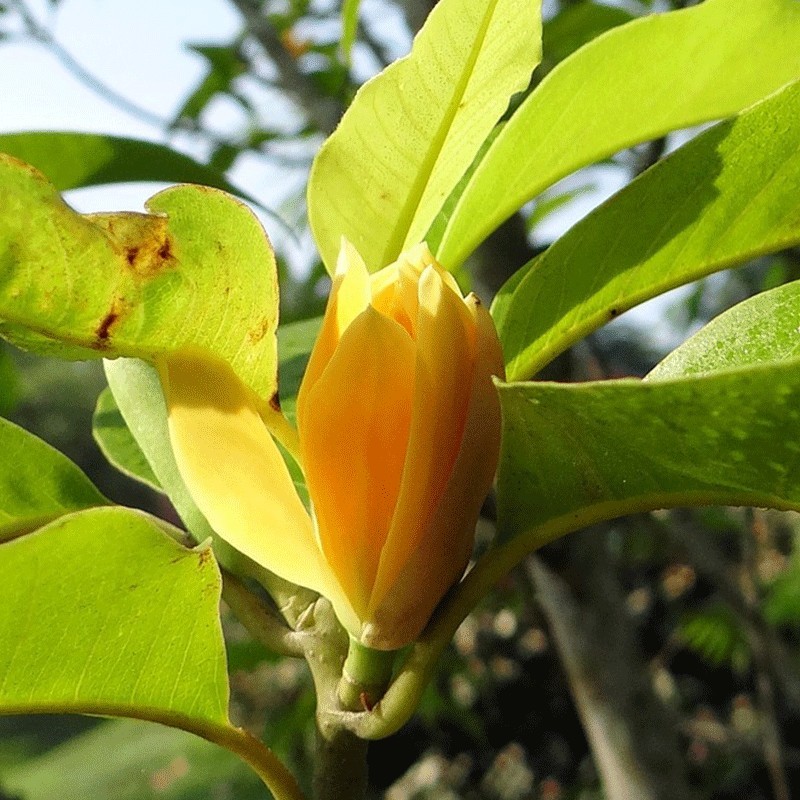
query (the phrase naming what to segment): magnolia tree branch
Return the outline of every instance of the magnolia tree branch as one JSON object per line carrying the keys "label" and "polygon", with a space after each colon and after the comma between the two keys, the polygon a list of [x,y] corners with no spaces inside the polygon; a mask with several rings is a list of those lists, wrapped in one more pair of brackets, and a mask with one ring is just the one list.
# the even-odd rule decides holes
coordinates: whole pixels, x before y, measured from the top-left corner
{"label": "magnolia tree branch", "polygon": [[528,560],[528,571],[558,650],[574,700],[583,723],[608,800],[696,800],[697,795],[688,783],[682,758],[677,723],[653,691],[629,621],[624,610],[623,598],[608,558],[605,532],[595,529],[574,537],[567,545],[569,560],[569,581],[549,568],[536,556]]}

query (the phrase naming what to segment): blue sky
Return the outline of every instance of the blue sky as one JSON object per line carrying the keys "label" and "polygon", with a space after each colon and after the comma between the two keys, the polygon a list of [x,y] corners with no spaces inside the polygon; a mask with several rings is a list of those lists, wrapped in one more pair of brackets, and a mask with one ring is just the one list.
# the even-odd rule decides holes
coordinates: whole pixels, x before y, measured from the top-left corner
{"label": "blue sky", "polygon": [[[170,119],[205,72],[205,61],[186,47],[186,43],[227,43],[239,29],[238,14],[227,0],[61,0],[54,16],[56,39],[91,73],[99,77],[119,93],[158,117]],[[47,129],[101,132],[148,139],[164,140],[158,127],[109,103],[78,80],[43,46],[5,41],[0,44],[0,130],[4,132]],[[234,182],[272,207],[277,207],[291,188],[301,184],[303,175],[277,171],[263,160],[253,156],[240,159],[230,176]],[[69,192],[66,199],[81,212],[141,210],[145,200],[161,187],[157,184],[135,184]],[[554,237],[620,185],[620,174],[600,166],[596,171],[598,191],[579,199],[547,220],[537,231],[544,241]],[[297,246],[270,217],[260,214],[270,236],[299,270],[313,258],[309,240]],[[364,0],[361,11],[371,28],[388,25],[397,34],[393,53],[399,57],[411,44],[397,19],[388,19],[379,0]],[[235,131],[239,112],[222,100],[211,104],[205,123],[219,132]],[[188,134],[179,134],[170,139],[172,146],[201,158],[206,157],[203,142]],[[52,13],[48,0],[30,0],[25,4],[46,22]],[[272,97],[265,105],[265,113],[284,115],[288,110]]]}

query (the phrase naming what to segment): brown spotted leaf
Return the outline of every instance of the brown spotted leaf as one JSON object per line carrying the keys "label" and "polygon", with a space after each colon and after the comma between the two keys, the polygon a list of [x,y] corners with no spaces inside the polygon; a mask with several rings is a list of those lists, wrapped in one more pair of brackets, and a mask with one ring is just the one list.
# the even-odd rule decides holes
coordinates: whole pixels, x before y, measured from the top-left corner
{"label": "brown spotted leaf", "polygon": [[262,396],[271,397],[276,387],[277,282],[274,255],[260,223],[245,206],[222,191],[193,185],[177,185],[150,198],[146,214],[131,213],[80,215],[68,206],[42,174],[15,158],[0,154],[0,335],[26,349],[72,358],[133,356],[150,360],[180,348],[200,348],[230,363],[241,379]]}

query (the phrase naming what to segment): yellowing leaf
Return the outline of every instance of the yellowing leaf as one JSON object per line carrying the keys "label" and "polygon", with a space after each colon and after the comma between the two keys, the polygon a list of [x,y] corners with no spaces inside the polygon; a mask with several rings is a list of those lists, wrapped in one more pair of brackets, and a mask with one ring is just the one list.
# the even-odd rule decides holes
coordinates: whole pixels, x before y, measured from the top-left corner
{"label": "yellowing leaf", "polygon": [[71,358],[132,356],[149,359],[182,347],[202,348],[230,363],[241,379],[262,396],[270,397],[276,388],[277,283],[274,256],[260,223],[245,206],[219,190],[190,185],[175,186],[154,196],[147,204],[149,214],[124,213],[81,216],[64,203],[53,186],[35,169],[11,157],[0,156],[0,334],[24,348]]}

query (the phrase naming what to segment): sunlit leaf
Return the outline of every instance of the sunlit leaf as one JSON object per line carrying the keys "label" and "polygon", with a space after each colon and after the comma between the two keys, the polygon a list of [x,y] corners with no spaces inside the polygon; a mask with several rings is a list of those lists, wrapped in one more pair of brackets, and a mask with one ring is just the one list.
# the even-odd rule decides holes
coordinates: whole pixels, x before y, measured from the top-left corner
{"label": "sunlit leaf", "polygon": [[154,721],[194,733],[231,750],[250,764],[277,797],[299,798],[296,783],[265,746],[243,730],[232,726],[228,719],[228,683],[219,609],[221,586],[219,569],[207,544],[188,550],[165,533],[162,524],[142,513],[122,508],[98,508],[67,515],[43,528],[0,545],[0,681],[0,714],[73,713],[128,717]]}
{"label": "sunlit leaf", "polygon": [[662,380],[685,375],[700,375],[733,367],[754,366],[764,362],[789,360],[800,357],[800,282],[796,281],[762,293],[735,306],[712,321],[668,356],[649,373],[648,380]]}
{"label": "sunlit leaf", "polygon": [[108,501],[102,496],[80,469],[65,456],[41,440],[10,422],[0,418],[0,451],[4,455],[0,461],[0,539],[18,532],[32,530],[65,514],[92,507],[106,505]]}
{"label": "sunlit leaf", "polygon": [[789,509],[800,509],[800,360],[795,359],[664,381],[615,381],[570,385],[542,383],[507,384],[500,387],[504,419],[504,431],[498,491],[500,525],[505,537],[521,536],[521,547],[534,548],[550,537],[604,519],[659,508],[690,505],[753,505]]}
{"label": "sunlit leaf", "polygon": [[434,218],[507,107],[511,96],[525,87],[540,56],[539,0],[440,0],[416,39],[410,56],[395,63],[361,88],[338,128],[321,149],[312,168],[308,192],[309,220],[325,264],[332,272],[343,234],[355,245],[373,271],[391,262],[403,249],[422,240]]}
{"label": "sunlit leaf", "polygon": [[151,359],[186,346],[203,349],[229,362],[240,377],[263,397],[270,397],[276,388],[277,285],[274,256],[260,223],[244,205],[218,190],[184,184],[158,193],[148,203],[149,214],[132,213],[79,215],[64,203],[52,185],[32,167],[7,156],[0,156],[0,332],[3,336],[26,349],[72,358],[133,356]]}
{"label": "sunlit leaf", "polygon": [[707,274],[800,242],[800,81],[732,119],[715,126],[652,168],[574,227],[500,291],[492,311],[501,335],[510,381],[531,376],[573,342],[642,301]]}
{"label": "sunlit leaf", "polygon": [[567,174],[632,145],[659,137],[666,132],[733,115],[800,75],[800,4],[795,0],[708,0],[693,8],[645,17],[609,31],[572,55],[551,72],[513,116],[478,167],[451,217],[444,238],[435,252],[442,263],[454,270],[492,230],[529,200]]}
{"label": "sunlit leaf", "polygon": [[158,720],[179,727],[227,725],[228,688],[223,643],[217,608],[220,594],[219,572],[207,546],[188,551],[160,530],[148,516],[124,508],[100,508],[68,515],[31,534],[0,545],[0,642],[0,713],[69,712],[108,714]]}

